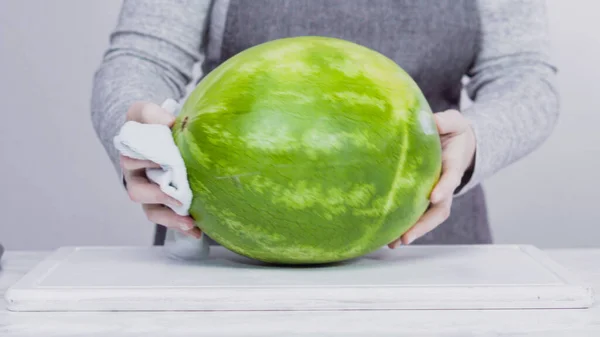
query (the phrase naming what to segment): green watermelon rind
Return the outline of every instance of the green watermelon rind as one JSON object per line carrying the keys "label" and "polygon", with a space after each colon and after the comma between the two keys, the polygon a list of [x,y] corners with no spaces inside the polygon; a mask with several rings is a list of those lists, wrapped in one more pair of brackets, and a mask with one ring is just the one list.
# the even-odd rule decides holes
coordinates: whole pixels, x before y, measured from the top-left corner
{"label": "green watermelon rind", "polygon": [[252,47],[234,56],[205,76],[185,102],[173,127],[173,137],[182,154],[194,196],[190,212],[203,232],[231,251],[265,262],[288,264],[320,264],[352,259],[371,252],[399,237],[417,221],[429,205],[429,196],[441,173],[441,144],[431,109],[415,81],[389,58],[363,46],[334,38],[309,36],[279,39]]}

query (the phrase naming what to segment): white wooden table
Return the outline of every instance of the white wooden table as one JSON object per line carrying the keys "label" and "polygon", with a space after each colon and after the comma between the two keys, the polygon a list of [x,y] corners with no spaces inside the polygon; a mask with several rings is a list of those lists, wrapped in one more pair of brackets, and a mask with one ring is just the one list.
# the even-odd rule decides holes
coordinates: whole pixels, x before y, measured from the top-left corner
{"label": "white wooden table", "polygon": [[[590,309],[514,310],[467,310],[445,311],[438,310],[396,311],[256,312],[82,312],[71,313],[51,312],[8,312],[3,299],[0,302],[0,337],[17,336],[142,336],[146,337],[161,336],[332,336],[472,336],[587,336],[600,337],[600,303]],[[600,292],[600,249],[548,250],[550,256],[592,284],[596,290]],[[9,252],[2,259],[0,273],[0,294],[3,298],[5,290],[45,257],[47,252]]]}

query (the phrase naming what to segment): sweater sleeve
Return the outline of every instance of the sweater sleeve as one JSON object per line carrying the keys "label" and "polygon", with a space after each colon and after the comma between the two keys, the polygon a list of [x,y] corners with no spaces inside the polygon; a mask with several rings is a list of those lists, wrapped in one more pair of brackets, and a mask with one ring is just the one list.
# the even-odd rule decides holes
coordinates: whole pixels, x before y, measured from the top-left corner
{"label": "sweater sleeve", "polygon": [[478,53],[468,74],[469,80],[465,89],[473,104],[464,109],[463,114],[470,122],[476,138],[476,153],[473,169],[465,175],[462,186],[456,191],[456,195],[461,195],[502,169],[526,156],[540,146],[548,138],[557,122],[559,113],[559,98],[554,84],[556,68],[551,62],[545,2],[541,0],[479,0],[479,7],[481,30],[481,36]]}
{"label": "sweater sleeve", "polygon": [[118,152],[114,147],[112,140],[125,121],[128,108],[136,101],[147,101],[161,104],[166,98],[181,99],[185,94],[186,85],[192,80],[193,65],[202,59],[210,0],[156,0],[151,2],[132,0],[124,0],[116,27],[110,36],[109,46],[94,76],[91,103],[91,116],[93,127],[115,168],[119,173]]}

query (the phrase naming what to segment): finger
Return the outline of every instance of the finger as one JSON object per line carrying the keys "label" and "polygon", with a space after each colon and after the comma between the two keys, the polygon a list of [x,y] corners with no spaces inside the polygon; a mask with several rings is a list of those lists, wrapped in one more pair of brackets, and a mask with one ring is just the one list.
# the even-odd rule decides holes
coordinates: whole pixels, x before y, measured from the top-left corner
{"label": "finger", "polygon": [[128,194],[130,199],[135,202],[145,204],[163,204],[170,205],[174,207],[178,207],[183,206],[181,202],[163,192],[157,184],[150,182],[143,172],[143,170],[136,170],[134,171],[126,171],[125,178],[126,181]]}
{"label": "finger", "polygon": [[448,218],[450,214],[452,199],[448,198],[438,204],[432,205],[412,228],[404,234],[401,237],[403,244],[409,244],[418,238],[429,232],[438,226]]}
{"label": "finger", "polygon": [[455,189],[460,185],[462,178],[463,172],[458,164],[454,161],[448,159],[447,164],[443,164],[442,173],[438,182],[431,193],[430,198],[431,203],[436,204],[441,202],[446,199],[451,198],[454,193]]}
{"label": "finger", "polygon": [[434,114],[434,118],[438,129],[438,131],[441,135],[450,134],[454,134],[463,132],[466,130],[467,124],[464,118],[461,113],[456,110],[448,110]]}
{"label": "finger", "polygon": [[185,231],[180,229],[176,229],[176,230],[185,235],[188,235],[193,237],[197,239],[200,239],[202,235],[202,231],[197,227],[195,227],[190,230]]}
{"label": "finger", "polygon": [[159,106],[153,103],[139,102],[133,104],[129,110],[127,114],[127,119],[138,122],[148,124],[162,124],[171,127],[175,121],[175,116],[166,110]]}
{"label": "finger", "polygon": [[407,245],[432,230],[438,226],[449,217],[450,213],[452,198],[444,199],[444,202],[431,206],[417,222],[417,223],[399,238],[387,245],[391,248],[395,248],[400,244]]}
{"label": "finger", "polygon": [[436,204],[440,203],[444,200],[451,198],[454,192],[461,182],[461,176],[458,172],[454,171],[450,171],[442,175],[438,183],[432,192],[430,199],[431,203]]}
{"label": "finger", "polygon": [[464,164],[466,161],[464,157],[464,152],[462,149],[462,142],[456,139],[450,142],[449,142],[444,150],[442,161],[442,173],[438,182],[432,192],[429,200],[433,203],[437,203],[444,199],[451,197],[455,189],[460,185],[465,169]]}
{"label": "finger", "polygon": [[149,221],[170,228],[178,230],[182,233],[200,237],[201,232],[191,217],[187,216],[181,216],[177,214],[170,209],[161,205],[144,204],[142,207]]}
{"label": "finger", "polygon": [[149,160],[144,160],[136,159],[122,155],[120,155],[120,163],[122,168],[126,170],[136,170],[144,168],[160,168],[159,164]]}

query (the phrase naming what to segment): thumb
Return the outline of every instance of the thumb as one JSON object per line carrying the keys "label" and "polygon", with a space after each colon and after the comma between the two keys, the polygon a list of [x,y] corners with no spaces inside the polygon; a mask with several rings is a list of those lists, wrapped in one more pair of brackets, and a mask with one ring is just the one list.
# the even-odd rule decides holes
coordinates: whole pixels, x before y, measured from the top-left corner
{"label": "thumb", "polygon": [[466,130],[467,124],[465,119],[459,111],[455,110],[448,110],[434,114],[434,118],[439,132],[442,135],[455,134],[460,133]]}

